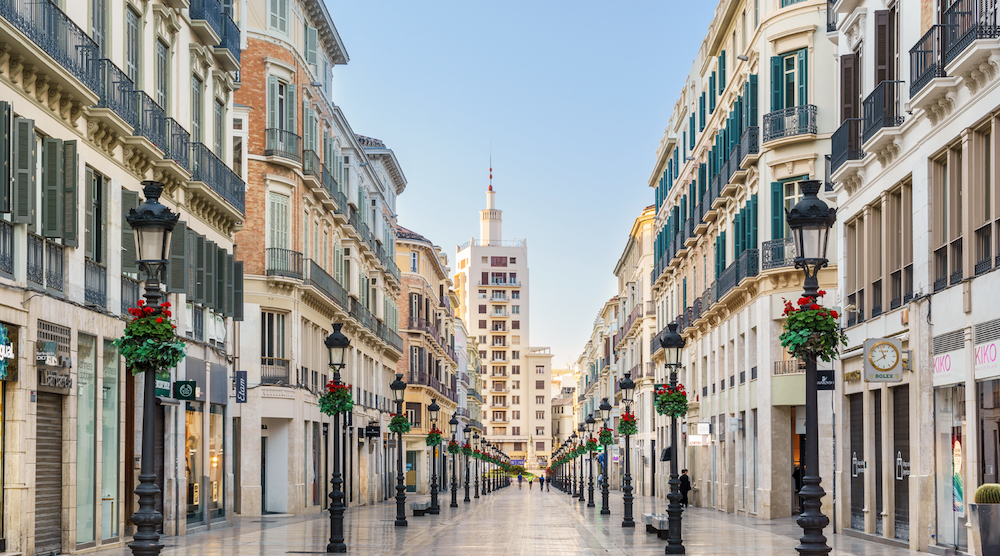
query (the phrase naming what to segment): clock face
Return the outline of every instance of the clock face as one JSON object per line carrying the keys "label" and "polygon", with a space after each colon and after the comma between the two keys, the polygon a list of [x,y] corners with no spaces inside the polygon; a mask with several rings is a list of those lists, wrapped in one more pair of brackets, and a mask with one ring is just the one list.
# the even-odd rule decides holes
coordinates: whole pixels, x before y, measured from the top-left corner
{"label": "clock face", "polygon": [[894,345],[888,342],[878,342],[871,347],[869,354],[869,360],[873,367],[881,371],[887,371],[895,367],[899,358],[899,354]]}

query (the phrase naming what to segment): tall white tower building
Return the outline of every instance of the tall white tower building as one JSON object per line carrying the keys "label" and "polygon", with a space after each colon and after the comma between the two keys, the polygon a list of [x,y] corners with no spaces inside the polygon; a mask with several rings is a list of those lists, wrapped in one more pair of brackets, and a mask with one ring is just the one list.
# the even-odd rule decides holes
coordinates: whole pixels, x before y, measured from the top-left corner
{"label": "tall white tower building", "polygon": [[551,355],[548,348],[532,348],[529,339],[529,276],[526,240],[504,240],[502,236],[502,211],[496,208],[495,190],[489,185],[486,209],[480,211],[480,240],[473,238],[457,249],[457,270],[453,284],[460,300],[459,315],[468,326],[470,343],[478,343],[483,375],[483,420],[486,439],[498,445],[516,461],[523,460],[526,468],[547,467],[551,455],[553,432],[551,428]]}

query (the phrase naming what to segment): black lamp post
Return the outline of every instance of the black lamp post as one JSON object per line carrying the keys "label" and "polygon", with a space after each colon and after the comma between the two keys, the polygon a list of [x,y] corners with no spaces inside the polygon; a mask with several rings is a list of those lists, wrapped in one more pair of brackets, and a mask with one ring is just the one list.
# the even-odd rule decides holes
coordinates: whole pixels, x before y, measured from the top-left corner
{"label": "black lamp post", "polygon": [[[587,507],[595,507],[593,496],[594,489],[593,462],[594,453],[592,450],[588,450],[588,467],[589,471],[588,494],[588,500]],[[596,421],[591,413],[585,420],[586,427],[591,439],[593,437]]]}
{"label": "black lamp post", "polygon": [[[805,465],[800,492],[803,510],[796,522],[804,530],[797,550],[801,556],[824,556],[831,550],[823,533],[824,528],[829,524],[829,520],[821,511],[821,500],[825,494],[821,484],[819,469],[817,381],[817,364],[814,356],[808,356],[805,361],[806,373],[806,428]],[[830,207],[817,196],[822,184],[819,180],[807,180],[799,182],[804,197],[791,209],[786,211],[786,219],[792,234],[796,250],[795,267],[803,269],[805,275],[804,288],[805,296],[815,298],[819,292],[818,272],[829,264],[826,255],[829,233],[836,220],[836,209]]]}
{"label": "black lamp post", "polygon": [[[578,466],[579,472],[579,491],[578,498],[580,502],[586,502],[585,489],[584,468],[582,459],[581,459]],[[586,441],[586,426],[584,422],[582,422],[578,425],[579,439],[579,443],[581,447],[585,447]]]}
{"label": "black lamp post", "polygon": [[[578,496],[577,490],[576,473],[576,458],[570,459],[569,482],[570,487],[569,490],[569,494],[574,497]],[[577,433],[574,431],[570,438],[571,451],[576,448]]]}
{"label": "black lamp post", "polygon": [[[603,480],[600,486],[602,495],[602,507],[600,511],[601,515],[606,515],[610,514],[609,501],[609,494],[607,465],[609,457],[608,452],[608,447],[605,445],[603,453]],[[612,409],[607,397],[603,399],[599,407],[604,425],[604,427],[609,428],[610,416]]]}
{"label": "black lamp post", "polygon": [[[451,498],[450,507],[454,508],[458,508],[457,497],[457,490],[458,486],[456,481],[456,469],[455,454],[452,454],[451,493]],[[450,431],[452,435],[452,440],[457,441],[457,436],[459,421],[455,412],[449,421]]]}
{"label": "black lamp post", "polygon": [[[463,449],[465,463],[464,486],[464,502],[467,503],[471,502],[470,495],[470,471],[469,456]],[[469,437],[472,430],[467,424],[463,429],[463,439],[467,444],[469,441]]]}
{"label": "black lamp post", "polygon": [[[477,457],[474,462],[475,471],[474,482],[474,498],[478,499],[480,497],[479,492],[479,485],[480,471],[479,458]],[[473,448],[476,452],[480,450],[480,437],[477,431],[473,436]]]}
{"label": "black lamp post", "polygon": [[[669,501],[668,508],[668,544],[665,550],[665,554],[685,554],[681,536],[681,525],[683,509],[680,503],[682,496],[679,490],[680,484],[678,473],[679,448],[677,441],[677,416],[671,416],[670,434],[671,438],[670,478],[669,482],[670,492],[667,497]],[[681,354],[686,342],[677,332],[677,323],[669,323],[667,333],[660,340],[669,374],[669,384],[672,389],[677,387],[677,371],[680,365]]]}
{"label": "black lamp post", "polygon": [[[168,264],[172,230],[180,217],[158,201],[164,184],[154,181],[142,181],[145,198],[142,204],[130,211],[126,218],[134,233],[138,263],[147,275],[144,295],[147,307],[152,308],[155,315],[160,313],[160,288],[159,277]],[[162,548],[156,528],[163,520],[162,514],[155,509],[155,498],[161,492],[157,486],[153,460],[154,453],[155,389],[155,368],[145,371],[143,384],[142,448],[139,484],[134,490],[138,498],[139,509],[130,518],[137,528],[130,547],[135,556],[157,556]]]}
{"label": "black lamp post", "polygon": [[[633,516],[633,500],[630,467],[630,435],[625,434],[625,470],[623,483],[624,517],[622,527],[629,528],[635,526]],[[619,381],[625,405],[626,412],[631,412],[635,385],[630,376],[630,372],[626,371],[623,378]]]}
{"label": "black lamp post", "polygon": [[[332,488],[329,495],[331,502],[329,510],[330,516],[330,539],[327,548],[327,553],[347,553],[347,546],[344,539],[344,532],[345,494],[342,489],[343,481],[340,466],[340,434],[336,432],[333,436],[333,469],[331,481]],[[324,341],[329,353],[329,367],[333,373],[333,382],[339,386],[341,382],[341,372],[345,365],[345,353],[350,344],[350,340],[341,331],[342,323],[334,323],[332,332]],[[340,413],[333,413],[333,430],[340,431]]]}
{"label": "black lamp post", "polygon": [[[429,509],[430,514],[435,515],[439,515],[438,490],[437,461],[437,457],[436,453],[440,450],[441,446],[432,447],[431,467],[432,471],[430,490],[431,496],[431,505]],[[440,407],[434,398],[428,408],[429,416],[432,423],[432,430],[436,429]]]}
{"label": "black lamp post", "polygon": [[[405,508],[405,479],[403,469],[403,454],[404,448],[402,434],[401,432],[397,434],[397,473],[396,496],[396,518],[394,525],[398,527],[403,527],[408,526]],[[403,403],[406,386],[406,383],[402,381],[403,374],[396,374],[396,378],[390,385],[397,408],[397,415],[403,415]]]}

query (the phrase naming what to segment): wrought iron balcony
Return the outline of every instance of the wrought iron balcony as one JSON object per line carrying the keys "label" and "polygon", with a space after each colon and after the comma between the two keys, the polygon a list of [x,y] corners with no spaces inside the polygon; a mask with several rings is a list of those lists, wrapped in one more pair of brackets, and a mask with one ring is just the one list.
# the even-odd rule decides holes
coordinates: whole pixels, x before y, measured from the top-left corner
{"label": "wrought iron balcony", "polygon": [[900,108],[900,86],[903,81],[882,81],[863,102],[863,130],[862,141],[867,142],[879,131],[884,128],[898,127],[904,122],[903,114]]}
{"label": "wrought iron balcony", "polygon": [[932,26],[910,50],[910,96],[912,100],[933,78],[946,77],[944,55],[944,47],[945,25],[938,24]]}
{"label": "wrought iron balcony", "polygon": [[29,232],[27,242],[27,254],[26,273],[27,281],[40,286],[44,286],[44,238],[35,234]]}
{"label": "wrought iron balcony", "polygon": [[97,107],[109,109],[117,115],[128,125],[134,125],[137,111],[134,84],[119,67],[114,64],[110,59],[103,58],[98,61],[98,83],[97,92],[99,96]]}
{"label": "wrought iron balcony", "polygon": [[192,171],[192,181],[200,181],[205,183],[220,196],[240,213],[245,215],[245,184],[238,176],[203,143],[191,143]]}
{"label": "wrought iron balcony", "polygon": [[976,254],[975,275],[978,276],[993,269],[994,258],[992,252],[992,232],[993,222],[988,222],[975,231],[975,244]]}
{"label": "wrought iron balcony", "polygon": [[957,58],[977,39],[994,39],[1000,36],[1000,26],[998,22],[997,6],[995,0],[955,0],[944,13],[945,35],[944,43],[945,49],[945,66]]}
{"label": "wrought iron balcony", "polygon": [[760,129],[756,126],[750,126],[741,135],[739,147],[741,156],[740,165],[744,164],[751,156],[759,154],[759,141]]}
{"label": "wrought iron balcony", "polygon": [[302,254],[299,252],[282,248],[266,248],[265,252],[266,258],[266,264],[265,273],[269,276],[278,276],[299,279],[303,279]]}
{"label": "wrought iron balcony", "polygon": [[128,315],[128,308],[136,307],[140,296],[140,285],[139,281],[123,274],[121,277],[121,315]]}
{"label": "wrought iron balcony", "polygon": [[301,162],[301,137],[292,132],[277,128],[269,128],[265,130],[265,156],[275,156],[285,158],[297,162]]}
{"label": "wrought iron balcony", "polygon": [[160,150],[165,152],[167,148],[166,116],[164,110],[146,93],[142,91],[135,91],[135,102],[136,110],[133,125],[133,135],[144,137]]}
{"label": "wrought iron balcony", "polygon": [[304,266],[305,272],[303,278],[305,284],[314,286],[327,296],[326,297],[341,307],[346,308],[348,304],[348,293],[340,284],[315,261],[311,259],[307,259]]}
{"label": "wrought iron balcony", "polygon": [[0,220],[0,274],[9,278],[13,278],[14,266],[14,225],[4,220]]}
{"label": "wrought iron balcony", "polygon": [[287,385],[291,384],[290,375],[290,359],[270,357],[261,357],[261,384],[274,384]]}
{"label": "wrought iron balcony", "polygon": [[771,112],[764,116],[764,135],[763,139],[764,143],[784,138],[807,134],[817,134],[816,116],[818,108],[814,105],[799,105]]}
{"label": "wrought iron balcony", "polygon": [[105,308],[107,304],[107,271],[104,265],[86,258],[85,263],[85,302],[89,305],[93,305],[101,308]]}
{"label": "wrought iron balcony", "polygon": [[842,125],[835,131],[831,139],[831,149],[832,153],[831,162],[831,172],[835,172],[845,163],[850,160],[861,160],[865,155],[862,149],[862,140],[861,136],[862,120],[857,118],[852,118],[844,121]]}
{"label": "wrought iron balcony", "polygon": [[305,150],[303,153],[303,173],[314,177],[322,182],[322,166],[318,155],[313,150]]}
{"label": "wrought iron balcony", "polygon": [[762,247],[763,255],[762,270],[768,270],[778,268],[793,267],[796,254],[795,247],[792,238],[782,238],[763,242]]}
{"label": "wrought iron balcony", "polygon": [[211,45],[217,44],[224,32],[223,28],[222,7],[219,0],[191,0],[189,8],[189,15],[192,22],[192,27],[202,38],[205,43]]}
{"label": "wrought iron balcony", "polygon": [[164,153],[164,158],[174,161],[185,170],[190,171],[190,157],[191,153],[190,142],[190,134],[177,121],[172,118],[166,118],[165,123],[166,143]]}
{"label": "wrought iron balcony", "polygon": [[231,71],[239,69],[241,63],[240,30],[229,13],[221,13],[221,40],[216,49],[216,53],[223,52],[227,56],[222,56],[225,68]]}

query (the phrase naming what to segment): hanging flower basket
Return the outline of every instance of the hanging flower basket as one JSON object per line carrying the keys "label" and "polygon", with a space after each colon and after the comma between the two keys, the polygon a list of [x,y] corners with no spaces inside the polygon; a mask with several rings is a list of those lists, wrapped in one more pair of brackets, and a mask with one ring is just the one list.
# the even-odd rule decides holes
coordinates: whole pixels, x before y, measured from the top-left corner
{"label": "hanging flower basket", "polygon": [[665,385],[656,391],[655,408],[658,414],[673,417],[682,417],[686,415],[688,411],[688,406],[687,395],[685,390],[683,384],[678,383],[676,387]]}
{"label": "hanging flower basket", "polygon": [[586,443],[586,451],[591,452],[596,451],[598,447],[598,442],[594,437],[590,437]]}
{"label": "hanging flower basket", "polygon": [[122,336],[113,342],[126,361],[126,365],[134,375],[149,371],[157,372],[176,367],[185,354],[184,343],[177,338],[169,302],[160,303],[160,310],[145,306],[145,300],[139,299],[136,307],[129,308],[128,312],[133,318],[126,326]]}
{"label": "hanging flower basket", "polygon": [[618,429],[619,434],[627,436],[637,434],[638,431],[637,426],[637,421],[633,412],[625,412],[620,419]]}
{"label": "hanging flower basket", "polygon": [[429,432],[426,438],[426,446],[433,447],[441,445],[442,441],[442,432],[435,427],[433,427]]}
{"label": "hanging flower basket", "polygon": [[481,460],[483,455],[480,450],[476,449],[475,448],[472,455],[473,459]]}
{"label": "hanging flower basket", "polygon": [[406,416],[397,414],[391,414],[391,420],[388,428],[391,432],[399,434],[405,434],[411,431],[411,426]]}
{"label": "hanging flower basket", "polygon": [[354,407],[351,390],[351,385],[329,381],[326,386],[328,390],[318,399],[318,404],[322,413],[332,416],[332,415],[351,411]]}
{"label": "hanging flower basket", "polygon": [[447,447],[448,453],[453,454],[457,454],[461,452],[461,446],[454,440],[449,440]]}
{"label": "hanging flower basket", "polygon": [[469,443],[465,443],[462,447],[462,453],[466,456],[470,456],[472,453],[472,449],[470,444]]}
{"label": "hanging flower basket", "polygon": [[609,428],[603,427],[600,432],[599,439],[599,443],[603,446],[613,445],[614,441],[613,431]]}
{"label": "hanging flower basket", "polygon": [[802,296],[795,305],[786,300],[783,313],[786,318],[780,338],[781,345],[797,358],[803,359],[814,358],[829,362],[836,358],[841,345],[847,345],[847,337],[838,323],[838,312],[818,304],[818,297],[824,296],[826,292],[821,290],[817,296]]}

